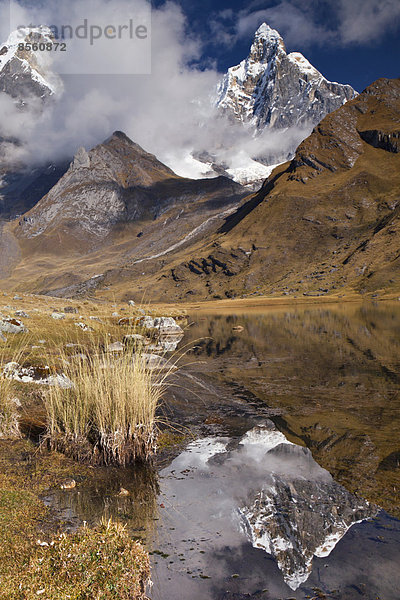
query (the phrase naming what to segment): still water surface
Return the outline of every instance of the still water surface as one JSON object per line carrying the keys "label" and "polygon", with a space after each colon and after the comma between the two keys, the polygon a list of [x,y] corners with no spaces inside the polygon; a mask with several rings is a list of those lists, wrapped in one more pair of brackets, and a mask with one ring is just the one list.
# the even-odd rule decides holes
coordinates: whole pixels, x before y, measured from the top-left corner
{"label": "still water surface", "polygon": [[[188,350],[180,361],[182,365],[162,412],[176,425],[189,427],[195,438],[157,470],[111,471],[89,489],[83,484],[67,493],[56,492],[49,499],[72,526],[82,520],[93,522],[105,514],[116,516],[127,523],[133,535],[143,538],[152,553],[152,600],[191,600],[309,598],[396,600],[400,597],[400,531],[398,494],[400,447],[399,437],[400,379],[400,304],[378,304],[249,311],[241,314],[193,314],[179,348]],[[131,492],[126,498],[117,495],[121,486]]]}

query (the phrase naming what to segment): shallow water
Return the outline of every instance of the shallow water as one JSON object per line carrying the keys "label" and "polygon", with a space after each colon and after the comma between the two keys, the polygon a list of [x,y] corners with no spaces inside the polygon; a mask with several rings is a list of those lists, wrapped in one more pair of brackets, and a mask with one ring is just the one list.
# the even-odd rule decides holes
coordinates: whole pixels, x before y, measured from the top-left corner
{"label": "shallow water", "polygon": [[[398,514],[399,465],[400,305],[382,304],[376,305],[270,310],[233,315],[194,314],[181,345],[197,346],[181,360],[183,367],[163,411],[176,423],[186,423],[198,437],[157,473],[150,469],[116,471],[100,477],[97,485],[87,490],[83,484],[68,492],[57,492],[48,498],[72,528],[81,520],[97,521],[103,514],[117,516],[127,524],[134,536],[142,537],[152,552],[153,589],[148,593],[153,600],[208,600],[252,598],[317,598],[399,600],[400,523],[393,515]],[[121,485],[131,493],[127,498],[118,495]]]}

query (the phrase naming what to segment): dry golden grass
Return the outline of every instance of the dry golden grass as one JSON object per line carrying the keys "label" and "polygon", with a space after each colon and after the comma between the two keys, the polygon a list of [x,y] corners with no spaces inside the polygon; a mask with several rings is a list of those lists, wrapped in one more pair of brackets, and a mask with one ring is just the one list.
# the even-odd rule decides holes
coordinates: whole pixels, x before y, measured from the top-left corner
{"label": "dry golden grass", "polygon": [[156,410],[165,389],[168,370],[162,374],[148,366],[139,347],[133,354],[126,352],[116,358],[99,348],[98,352],[82,357],[64,357],[64,373],[74,385],[69,388],[54,386],[50,387],[43,396],[48,417],[47,433],[44,438],[50,446],[76,458],[98,464],[128,465],[137,460],[147,460],[156,450],[157,427]]}
{"label": "dry golden grass", "polygon": [[17,405],[13,395],[14,389],[13,382],[5,378],[0,373],[0,438],[12,438],[19,437],[19,430],[17,409]]}
{"label": "dry golden grass", "polygon": [[[2,366],[5,364],[4,353],[4,347],[0,349],[0,438],[13,438],[20,437],[18,407],[18,401],[16,398],[15,382],[6,378],[3,374]],[[12,360],[18,362],[20,354],[20,350],[18,348],[14,353]]]}

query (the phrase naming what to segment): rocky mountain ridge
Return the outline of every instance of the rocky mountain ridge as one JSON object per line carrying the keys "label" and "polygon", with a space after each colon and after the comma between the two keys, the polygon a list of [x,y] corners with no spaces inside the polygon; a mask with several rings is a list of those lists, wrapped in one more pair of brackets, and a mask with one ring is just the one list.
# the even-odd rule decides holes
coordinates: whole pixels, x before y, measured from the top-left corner
{"label": "rocky mountain ridge", "polygon": [[[11,225],[3,232],[13,236],[21,254],[15,257],[12,282],[31,281],[35,290],[58,294],[107,293],[108,288],[123,298],[129,288],[129,297],[151,290],[152,299],[174,301],[245,296],[252,294],[274,296],[320,296],[352,292],[370,294],[400,290],[400,265],[398,253],[400,168],[398,147],[400,112],[400,81],[382,79],[371,85],[361,94],[324,118],[297,150],[293,160],[276,168],[258,193],[249,195],[240,186],[225,178],[190,180],[179,177],[119,132],[89,152],[81,150],[64,176],[40,202],[16,224]],[[57,256],[57,265],[46,263],[46,272],[33,283],[31,271],[24,266],[25,257],[39,261],[44,252],[46,257]],[[77,264],[85,265],[78,276]]]}
{"label": "rocky mountain ridge", "polygon": [[287,53],[283,39],[276,30],[263,23],[256,32],[248,57],[239,64],[230,68],[220,83],[217,92],[216,106],[232,120],[241,122],[248,125],[253,134],[257,135],[268,130],[272,132],[292,130],[294,138],[286,141],[281,137],[280,147],[253,157],[263,163],[269,165],[285,161],[292,156],[298,144],[322,118],[356,96],[357,92],[351,86],[328,81],[300,52]]}
{"label": "rocky mountain ridge", "polygon": [[192,205],[193,210],[200,208],[205,197],[209,195],[209,209],[213,212],[211,205],[214,201],[216,207],[234,204],[244,193],[240,186],[222,177],[216,179],[196,180],[188,180],[178,176],[155,157],[130,140],[124,133],[117,131],[111,137],[88,152],[83,148],[79,149],[65,174],[39,203],[20,220],[18,235],[24,238],[33,238],[53,232],[77,239],[84,243],[92,238],[101,241],[108,235],[115,224],[149,219],[154,220],[171,208],[198,201],[198,206]]}
{"label": "rocky mountain ridge", "polygon": [[276,30],[263,23],[256,32],[248,57],[239,64],[230,68],[219,85],[216,105],[237,120],[250,123],[259,131],[265,128],[274,129],[285,129],[290,127],[313,126],[325,116],[356,96],[357,92],[351,86],[328,81],[300,52],[294,52],[287,54],[283,39]]}

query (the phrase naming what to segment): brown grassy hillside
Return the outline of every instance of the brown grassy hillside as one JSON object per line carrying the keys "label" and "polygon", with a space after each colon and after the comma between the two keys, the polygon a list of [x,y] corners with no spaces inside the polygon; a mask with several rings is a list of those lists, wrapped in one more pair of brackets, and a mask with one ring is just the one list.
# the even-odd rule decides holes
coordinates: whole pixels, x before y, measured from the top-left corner
{"label": "brown grassy hillside", "polygon": [[299,147],[293,160],[275,171],[259,193],[227,220],[212,243],[187,254],[184,261],[178,261],[165,270],[165,282],[159,279],[158,286],[174,288],[177,297],[183,297],[189,289],[198,298],[255,293],[274,295],[322,295],[351,290],[364,294],[370,292],[392,292],[400,289],[400,234],[399,230],[400,198],[400,80],[380,79],[356,98],[325,118]]}

